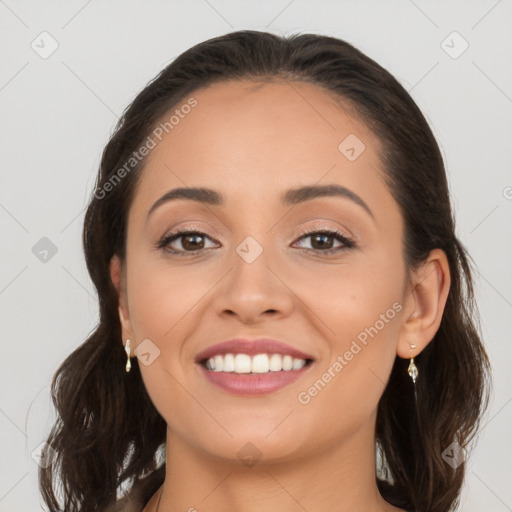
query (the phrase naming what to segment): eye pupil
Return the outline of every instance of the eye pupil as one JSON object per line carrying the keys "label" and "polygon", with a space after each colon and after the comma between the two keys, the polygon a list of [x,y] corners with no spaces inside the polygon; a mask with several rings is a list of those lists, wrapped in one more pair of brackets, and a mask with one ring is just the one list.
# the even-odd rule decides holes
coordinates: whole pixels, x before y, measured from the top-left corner
{"label": "eye pupil", "polygon": [[[194,234],[190,234],[188,235],[183,235],[182,238],[182,244],[185,249],[188,249],[195,250],[203,247],[197,247],[201,245],[203,245],[199,242],[198,244],[198,239],[204,238],[200,235]],[[189,239],[195,240],[190,244],[189,240],[191,240]],[[204,240],[203,243],[204,245]]]}
{"label": "eye pupil", "polygon": [[[318,246],[316,248],[324,249],[333,247],[332,246],[332,236],[327,234],[317,234],[313,236],[312,237],[312,245],[314,248],[317,244],[316,243],[317,240],[322,240]],[[324,241],[327,239],[331,239],[330,243]]]}

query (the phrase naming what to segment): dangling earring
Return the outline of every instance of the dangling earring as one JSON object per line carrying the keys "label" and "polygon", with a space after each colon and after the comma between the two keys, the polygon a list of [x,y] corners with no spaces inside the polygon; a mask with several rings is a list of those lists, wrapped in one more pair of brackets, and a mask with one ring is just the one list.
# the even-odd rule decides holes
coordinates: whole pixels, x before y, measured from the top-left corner
{"label": "dangling earring", "polygon": [[414,386],[419,373],[419,372],[414,362],[414,357],[412,357],[412,350],[416,348],[416,346],[411,344],[410,346],[411,348],[411,356],[410,363],[408,369],[408,373],[412,379]]}
{"label": "dangling earring", "polygon": [[125,347],[125,351],[127,355],[126,370],[126,372],[129,372],[131,368],[130,349],[130,339],[127,339]]}

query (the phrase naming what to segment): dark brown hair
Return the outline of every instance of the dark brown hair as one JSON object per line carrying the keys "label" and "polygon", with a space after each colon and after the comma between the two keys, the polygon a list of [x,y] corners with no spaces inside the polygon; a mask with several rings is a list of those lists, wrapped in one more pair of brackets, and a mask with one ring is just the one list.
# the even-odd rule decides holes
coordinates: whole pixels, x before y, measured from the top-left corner
{"label": "dark brown hair", "polygon": [[376,477],[380,493],[392,505],[420,512],[446,512],[457,504],[465,472],[465,462],[455,469],[445,462],[441,453],[454,441],[468,450],[489,399],[490,367],[480,336],[478,313],[474,299],[469,255],[456,236],[446,176],[440,151],[426,120],[407,92],[390,73],[345,41],[315,34],[300,34],[284,37],[256,31],[238,31],[197,44],[179,56],[148,84],[124,112],[104,150],[96,184],[84,220],[83,241],[87,267],[98,294],[100,317],[96,330],[59,366],[52,383],[52,397],[59,417],[46,442],[58,453],[53,465],[40,470],[40,491],[50,511],[104,511],[113,506],[121,483],[138,490],[143,505],[165,480],[165,462],[158,467],[154,455],[165,444],[166,424],[153,405],[145,389],[136,359],[131,372],[126,375],[118,309],[118,296],[109,274],[109,264],[114,254],[124,261],[127,215],[145,158],[111,188],[104,186],[135,153],[164,115],[195,90],[216,82],[245,79],[301,81],[317,85],[353,108],[383,144],[380,156],[386,182],[401,211],[405,226],[402,252],[409,271],[418,267],[435,247],[447,254],[451,276],[451,285],[441,324],[432,342],[415,358],[421,374],[417,382],[417,403],[407,371],[408,361],[397,357],[390,378],[378,406],[376,441],[388,478]]}

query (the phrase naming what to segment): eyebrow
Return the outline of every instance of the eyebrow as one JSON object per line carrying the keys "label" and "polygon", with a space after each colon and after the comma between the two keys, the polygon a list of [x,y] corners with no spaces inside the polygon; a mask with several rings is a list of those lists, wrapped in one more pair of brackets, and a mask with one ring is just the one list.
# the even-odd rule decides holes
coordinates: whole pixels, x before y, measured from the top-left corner
{"label": "eyebrow", "polygon": [[[295,205],[321,197],[340,197],[348,199],[361,207],[375,220],[373,213],[365,202],[355,193],[346,187],[335,184],[330,185],[314,186],[305,186],[288,190],[280,197],[281,203],[285,206],[290,206]],[[190,200],[214,206],[221,206],[225,204],[224,198],[222,194],[212,189],[201,187],[184,187],[173,189],[166,193],[155,202],[150,209],[147,215],[147,218],[160,206],[173,200],[182,199]]]}

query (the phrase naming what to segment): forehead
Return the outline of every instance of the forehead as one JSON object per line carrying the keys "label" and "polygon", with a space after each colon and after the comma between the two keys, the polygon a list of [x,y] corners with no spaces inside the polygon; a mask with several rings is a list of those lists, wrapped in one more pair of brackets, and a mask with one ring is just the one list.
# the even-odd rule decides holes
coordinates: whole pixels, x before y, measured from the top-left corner
{"label": "forehead", "polygon": [[[384,197],[378,154],[380,143],[358,116],[354,109],[324,89],[310,83],[283,81],[271,82],[243,80],[217,83],[194,91],[173,108],[162,120],[164,124],[174,112],[179,114],[179,122],[175,123],[150,152],[145,165],[133,206],[149,208],[150,204],[167,191],[176,187],[206,187],[222,191],[229,205],[268,202],[275,195],[276,201],[285,189],[306,185],[338,183],[352,189],[361,196],[372,197],[384,207],[391,197]],[[349,144],[360,154],[354,160],[343,153]],[[179,110],[191,97],[196,101],[194,108]]]}
{"label": "forehead", "polygon": [[324,146],[332,148],[332,143],[349,130],[355,131],[363,138],[370,139],[374,145],[378,142],[359,117],[355,108],[331,91],[309,83],[284,80],[257,82],[245,80],[215,83],[192,93],[198,104],[188,117],[184,118],[172,131],[177,145],[190,135],[192,130],[198,135],[202,135],[207,140],[216,140],[216,134],[223,140],[228,136],[233,137],[232,142],[248,147],[252,144],[262,143],[283,149],[287,142],[293,144],[301,143],[305,150],[310,150],[324,140]]}

